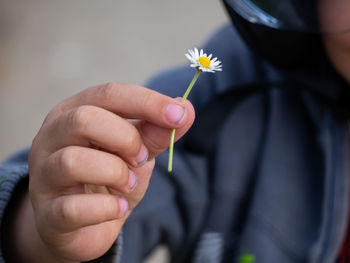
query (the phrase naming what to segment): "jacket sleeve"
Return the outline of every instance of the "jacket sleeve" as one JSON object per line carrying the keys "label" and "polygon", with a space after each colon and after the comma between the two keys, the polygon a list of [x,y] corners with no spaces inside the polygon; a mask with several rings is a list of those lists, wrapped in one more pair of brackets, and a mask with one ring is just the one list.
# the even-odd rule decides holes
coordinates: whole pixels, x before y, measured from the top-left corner
{"label": "jacket sleeve", "polygon": [[[3,226],[4,213],[7,208],[14,191],[16,187],[20,182],[28,177],[27,152],[26,150],[25,150],[7,161],[1,164],[0,165],[0,219],[1,227],[0,234],[3,233],[2,229],[7,226]],[[4,262],[3,252],[4,244],[1,242],[0,259],[0,263]],[[3,241],[2,237],[1,241]]]}

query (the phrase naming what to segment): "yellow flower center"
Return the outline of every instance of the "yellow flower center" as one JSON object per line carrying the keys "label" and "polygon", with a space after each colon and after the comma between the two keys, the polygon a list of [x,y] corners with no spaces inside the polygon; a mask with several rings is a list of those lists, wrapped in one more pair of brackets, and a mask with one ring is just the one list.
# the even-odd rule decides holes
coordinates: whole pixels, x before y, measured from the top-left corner
{"label": "yellow flower center", "polygon": [[202,67],[207,68],[209,68],[211,61],[208,57],[205,57],[203,56],[198,59],[198,60]]}

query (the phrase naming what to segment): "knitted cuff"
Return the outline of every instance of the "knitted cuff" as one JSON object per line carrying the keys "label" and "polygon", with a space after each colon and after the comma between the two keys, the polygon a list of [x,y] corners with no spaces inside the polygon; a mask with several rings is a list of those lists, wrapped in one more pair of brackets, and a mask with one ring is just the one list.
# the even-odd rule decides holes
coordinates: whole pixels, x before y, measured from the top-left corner
{"label": "knitted cuff", "polygon": [[[7,164],[1,164],[0,167],[0,224],[1,230],[4,216],[5,209],[6,209],[11,198],[15,188],[22,179],[28,176],[28,164],[10,163]],[[4,245],[0,243],[1,248],[0,251],[0,263],[4,262],[3,253],[2,249]]]}

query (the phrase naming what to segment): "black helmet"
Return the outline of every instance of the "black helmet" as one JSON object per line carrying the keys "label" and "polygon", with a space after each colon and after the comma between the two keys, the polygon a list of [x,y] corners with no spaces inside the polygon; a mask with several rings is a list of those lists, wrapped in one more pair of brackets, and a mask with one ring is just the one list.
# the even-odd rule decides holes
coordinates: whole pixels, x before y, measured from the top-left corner
{"label": "black helmet", "polygon": [[[341,33],[348,32],[347,23],[342,21],[350,20],[348,19],[338,19],[339,13],[335,9],[346,5],[350,5],[350,0],[223,0],[227,10],[234,24],[239,32],[250,47],[256,52],[274,64],[286,67],[293,67],[302,63],[307,64],[317,64],[322,54],[322,49],[320,33]],[[324,9],[328,15],[320,22],[319,15]],[[341,24],[333,21],[342,20]],[[344,16],[349,16],[344,11]],[[328,9],[333,6],[333,10]]]}
{"label": "black helmet", "polygon": [[284,30],[310,32],[343,33],[350,31],[350,21],[349,17],[350,5],[350,0],[225,0],[226,5],[244,18],[253,23],[264,25],[272,28]]}

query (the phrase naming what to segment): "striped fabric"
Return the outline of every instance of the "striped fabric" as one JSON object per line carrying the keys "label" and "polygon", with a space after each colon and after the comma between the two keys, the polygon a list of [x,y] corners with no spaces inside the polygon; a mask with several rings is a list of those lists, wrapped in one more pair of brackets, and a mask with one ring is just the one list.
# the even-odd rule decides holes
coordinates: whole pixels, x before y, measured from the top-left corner
{"label": "striped fabric", "polygon": [[[19,165],[21,164],[9,164],[7,165],[0,165],[0,226],[2,223],[3,215],[8,204],[11,196],[14,190],[16,185],[18,184],[21,179],[26,178],[28,172],[28,168],[27,164]],[[3,257],[3,252],[0,248],[0,263],[4,263],[5,261]]]}
{"label": "striped fabric", "polygon": [[222,234],[215,232],[207,232],[202,235],[199,242],[195,252],[194,263],[219,263],[222,261],[222,257],[224,248],[224,240],[222,236]]}

